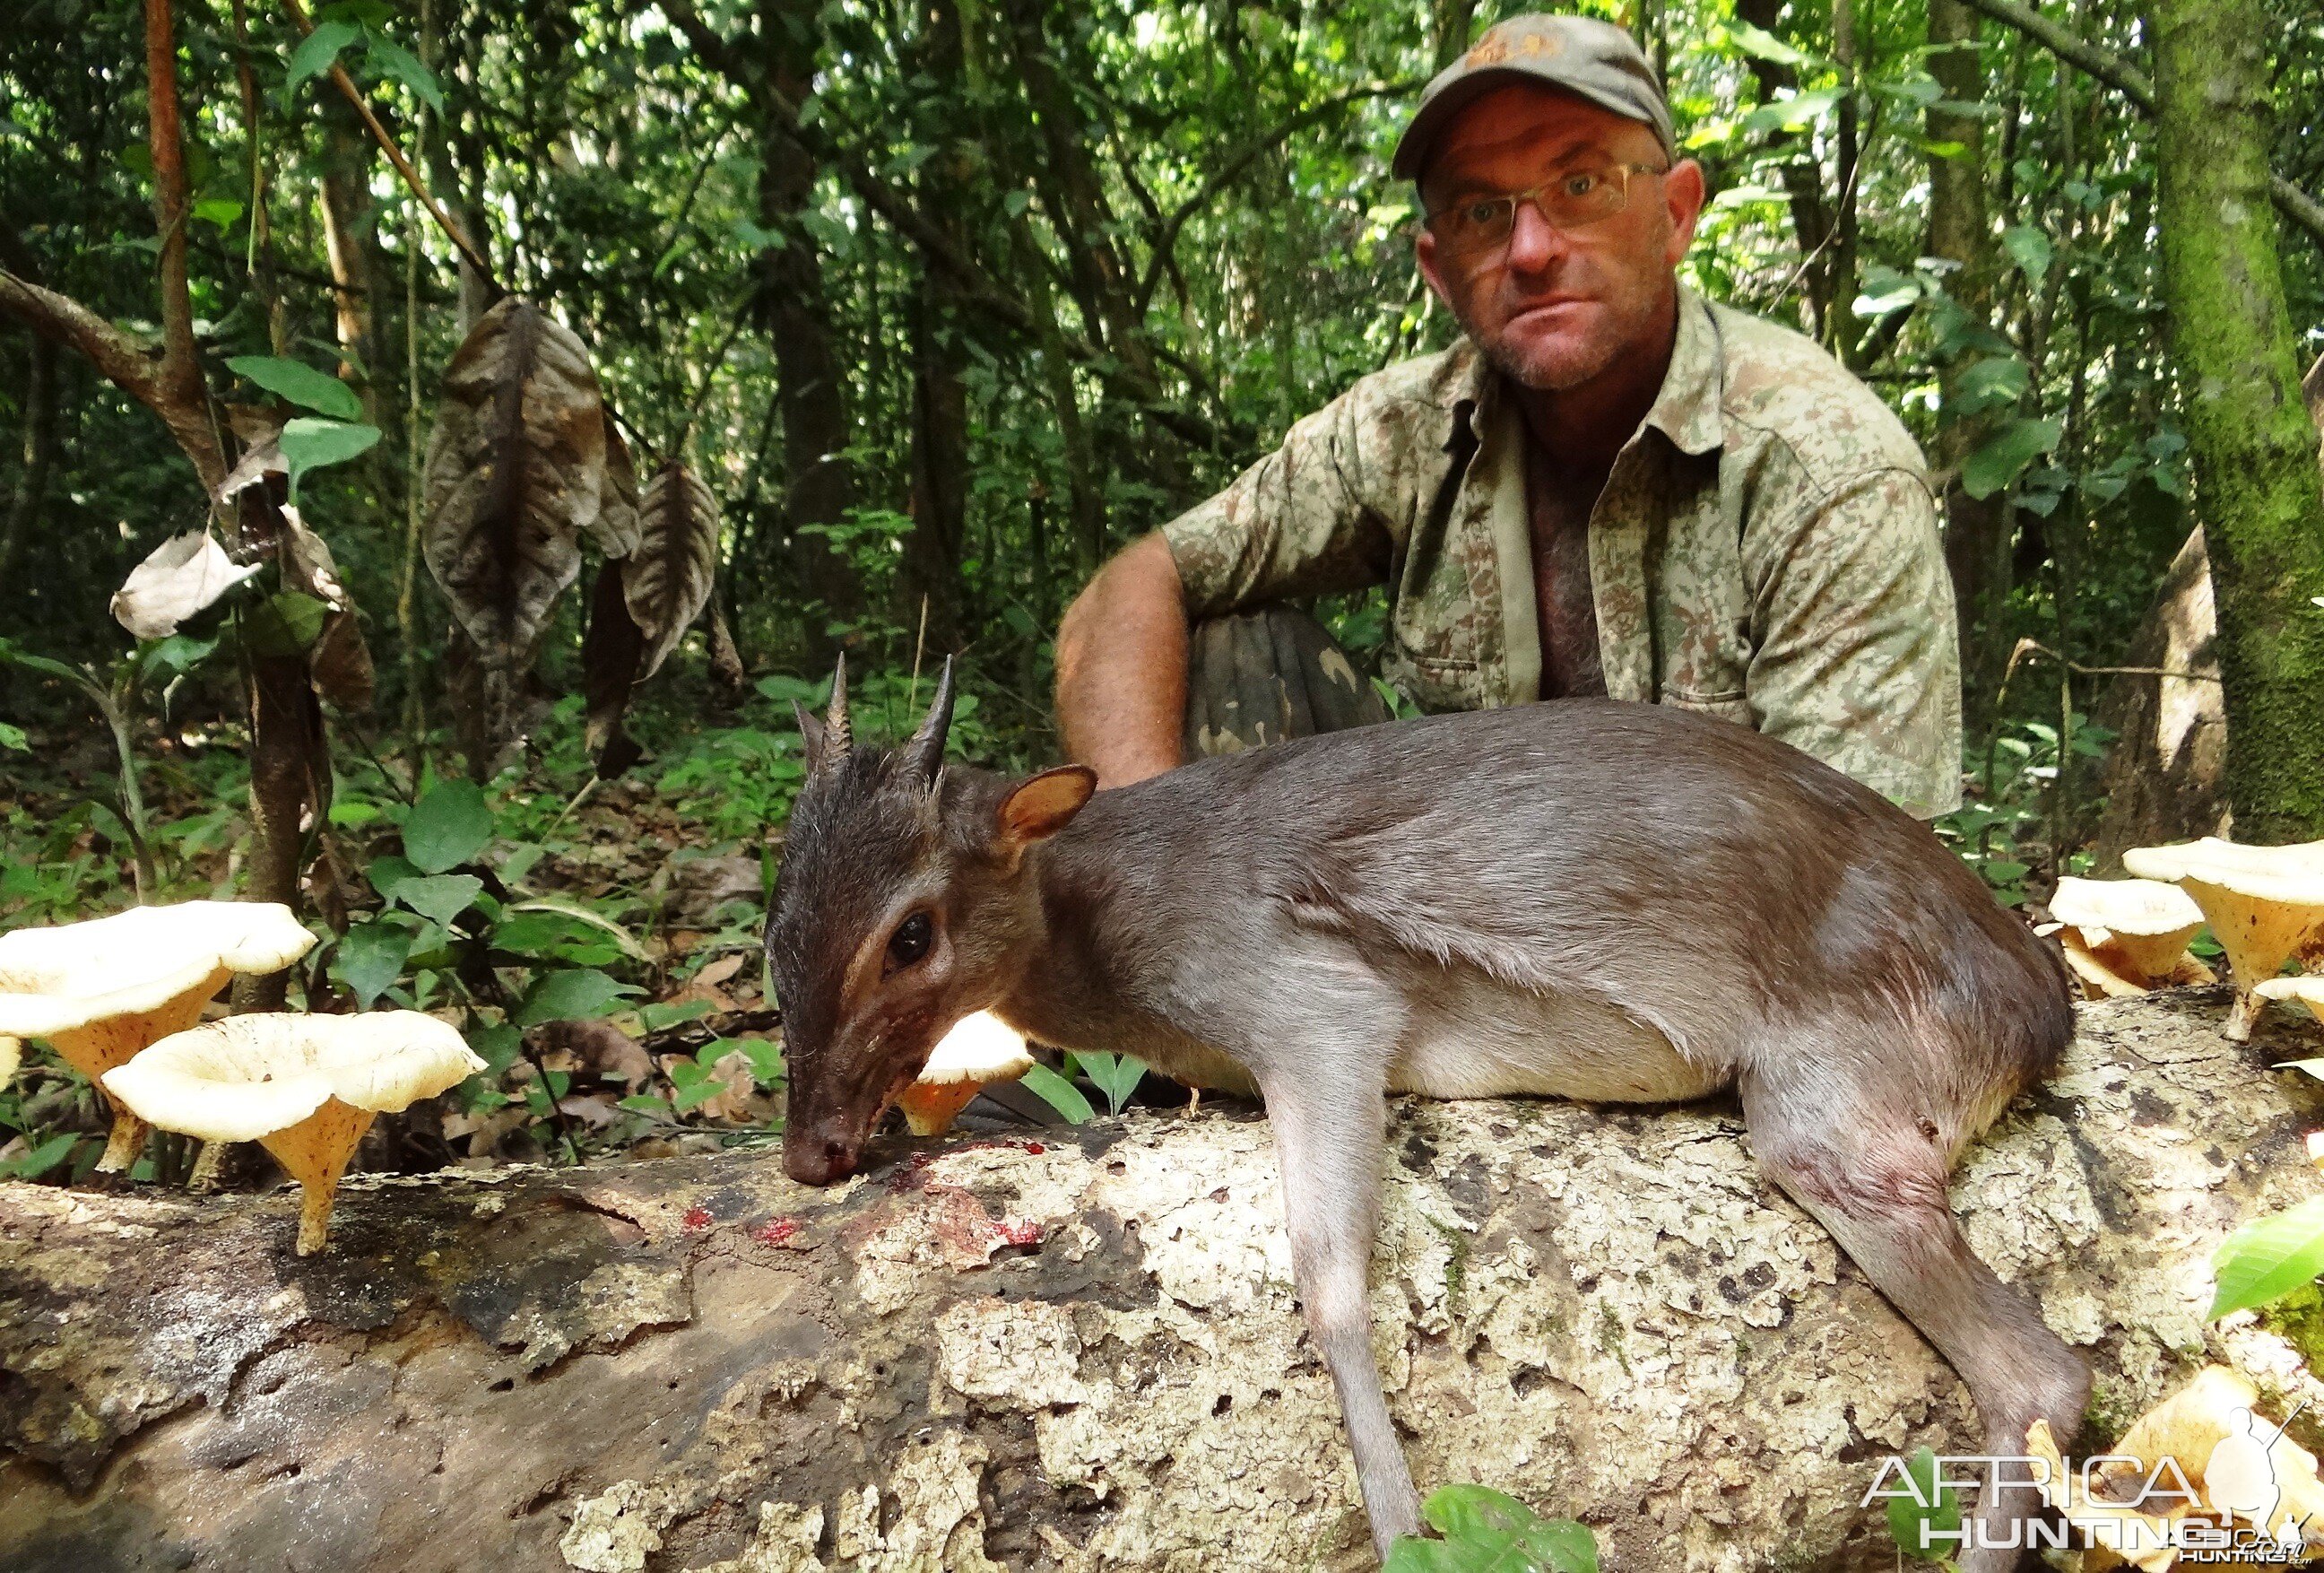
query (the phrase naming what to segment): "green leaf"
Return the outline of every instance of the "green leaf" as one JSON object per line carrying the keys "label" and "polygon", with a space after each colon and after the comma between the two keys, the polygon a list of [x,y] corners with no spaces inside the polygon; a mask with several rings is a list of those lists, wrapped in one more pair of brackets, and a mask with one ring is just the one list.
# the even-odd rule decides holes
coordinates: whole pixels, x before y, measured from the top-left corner
{"label": "green leaf", "polygon": [[1741,52],[1751,57],[1795,67],[1813,67],[1821,63],[1819,60],[1753,24],[1738,20],[1729,23],[1727,30],[1730,40]]}
{"label": "green leaf", "polygon": [[696,1019],[708,1013],[712,1007],[709,1000],[698,998],[679,1004],[648,1004],[639,1012],[641,1022],[648,1032],[658,1032],[676,1025]]}
{"label": "green leaf", "polygon": [[397,44],[374,35],[370,38],[366,50],[367,61],[376,69],[401,82],[440,117],[445,113],[445,103],[437,77],[420,60]]}
{"label": "green leaf", "polygon": [[[552,895],[534,898],[511,904],[512,911],[554,913],[604,934],[618,947],[621,953],[641,962],[650,961],[650,958],[641,943],[623,926],[567,898]],[[519,876],[512,874],[504,876],[512,879]]]}
{"label": "green leaf", "polygon": [[1085,1097],[1068,1079],[1048,1066],[1037,1062],[1021,1078],[1022,1084],[1046,1102],[1068,1122],[1078,1124],[1095,1118],[1095,1111]]}
{"label": "green leaf", "polygon": [[2003,246],[2028,279],[2036,285],[2042,282],[2053,261],[2054,252],[2051,241],[2042,230],[2031,226],[2020,225],[2006,228],[2002,236]]}
{"label": "green leaf", "polygon": [[287,63],[285,94],[294,92],[311,78],[327,72],[336,61],[339,52],[358,37],[361,29],[346,22],[327,21],[317,25],[293,51]]}
{"label": "green leaf", "polygon": [[285,590],[267,597],[249,609],[244,627],[244,643],[252,652],[264,656],[292,657],[304,654],[319,634],[329,609],[323,601],[300,592]]}
{"label": "green leaf", "polygon": [[1142,1061],[1132,1056],[1095,1051],[1076,1052],[1072,1058],[1076,1066],[1105,1096],[1112,1113],[1119,1115],[1147,1073],[1148,1067]]}
{"label": "green leaf", "polygon": [[211,198],[194,202],[191,210],[194,217],[210,224],[223,231],[229,228],[239,219],[244,209],[242,202],[231,199]]}
{"label": "green leaf", "polygon": [[0,747],[20,752],[30,752],[29,739],[21,727],[5,722],[0,722]]}
{"label": "green leaf", "polygon": [[474,903],[484,889],[482,881],[472,874],[442,874],[407,879],[396,884],[392,900],[448,929],[454,919]]}
{"label": "green leaf", "polygon": [[0,1176],[34,1180],[64,1161],[80,1138],[78,1133],[68,1132],[51,1138],[15,1158],[0,1164]]}
{"label": "green leaf", "polygon": [[1932,1448],[1923,1446],[1904,1463],[1916,1494],[1890,1495],[1886,1504],[1887,1522],[1892,1538],[1904,1554],[1917,1560],[1939,1560],[1941,1550],[1959,1544],[1955,1540],[1932,1541],[1929,1531],[1953,1534],[1960,1529],[1960,1512],[1956,1494],[1950,1488],[1938,1485],[1938,1463]]}
{"label": "green leaf", "polygon": [[367,1009],[400,976],[409,954],[412,936],[401,924],[374,921],[352,927],[338,943],[331,972],[354,993],[358,1009]]}
{"label": "green leaf", "polygon": [[2324,1271],[2324,1198],[2317,1198],[2288,1210],[2245,1224],[2225,1239],[2213,1258],[2218,1287],[2207,1319],[2214,1320],[2236,1311],[2266,1304],[2310,1282]]}
{"label": "green leaf", "polygon": [[633,985],[625,985],[595,969],[578,968],[552,971],[536,979],[523,998],[513,1018],[518,1026],[530,1026],[555,1020],[591,1019],[611,1013],[627,997],[643,992]]}
{"label": "green leaf", "polygon": [[298,502],[300,478],[309,471],[347,461],[372,449],[381,439],[381,430],[373,426],[301,417],[288,421],[279,437],[279,445],[288,465],[289,497],[292,503]]}
{"label": "green leaf", "polygon": [[364,412],[359,398],[345,383],[296,360],[274,356],[249,356],[228,358],[226,367],[263,389],[292,403],[346,421],[359,421]]}
{"label": "green leaf", "polygon": [[1997,405],[2015,405],[2026,393],[2031,384],[2030,370],[2021,358],[2013,356],[1983,357],[1964,370],[1947,396],[1948,414],[1965,415]]}
{"label": "green leaf", "polygon": [[466,1034],[471,1049],[487,1063],[480,1076],[496,1079],[521,1053],[522,1035],[520,1028],[506,1022],[489,1026],[471,1028]]}
{"label": "green leaf", "polygon": [[143,648],[139,659],[139,674],[146,682],[163,681],[189,671],[216,651],[220,642],[217,638],[199,639],[182,634],[168,636]]}
{"label": "green leaf", "polygon": [[785,1075],[780,1046],[776,1042],[762,1039],[741,1040],[737,1045],[751,1064],[755,1080],[763,1087],[770,1088],[783,1081]]}
{"label": "green leaf", "polygon": [[2038,457],[2055,449],[2062,435],[2062,422],[2053,420],[2016,419],[1965,459],[1960,472],[1963,489],[1970,497],[1981,500],[2002,491],[2014,482]]}
{"label": "green leaf", "polygon": [[1852,304],[1852,313],[1859,319],[1878,319],[1916,303],[1924,294],[1923,283],[1917,276],[1874,264],[1865,270],[1863,289]]}
{"label": "green leaf", "polygon": [[388,856],[374,859],[367,867],[367,878],[383,900],[393,901],[396,888],[404,881],[419,877],[421,872],[405,857]]}
{"label": "green leaf", "polygon": [[403,827],[404,853],[420,873],[439,874],[474,858],[491,842],[493,828],[491,811],[479,787],[467,780],[441,782],[426,792],[413,808]]}
{"label": "green leaf", "polygon": [[1433,1542],[1409,1537],[1398,1541],[1383,1567],[1383,1573],[1596,1573],[1598,1563],[1594,1537],[1583,1525],[1569,1521],[1545,1521],[1514,1498],[1478,1485],[1451,1485],[1435,1491],[1423,1504],[1423,1515],[1444,1539]]}

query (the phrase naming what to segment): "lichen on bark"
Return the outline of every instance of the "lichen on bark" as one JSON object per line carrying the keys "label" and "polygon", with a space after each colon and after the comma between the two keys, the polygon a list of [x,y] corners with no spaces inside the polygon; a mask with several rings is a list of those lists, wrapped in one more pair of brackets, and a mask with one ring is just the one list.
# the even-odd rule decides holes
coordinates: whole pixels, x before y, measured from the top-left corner
{"label": "lichen on bark", "polygon": [[[1209,1105],[1012,1141],[897,1143],[867,1176],[823,1192],[796,1187],[763,1152],[594,1169],[348,1181],[326,1255],[294,1257],[295,1199],[0,1187],[0,1566],[28,1572],[294,1566],[405,1571],[467,1566],[486,1547],[498,1573],[930,1573],[957,1568],[1214,1570],[1362,1568],[1370,1554],[1330,1382],[1299,1323],[1265,1121]],[[1858,1506],[1882,1455],[1917,1445],[1969,1451],[1975,1429],[1960,1383],[1816,1228],[1760,1179],[1732,1108],[1624,1109],[1494,1101],[1396,1105],[1375,1281],[1375,1346],[1420,1480],[1478,1479],[1596,1529],[1609,1565],[1656,1573],[1892,1568],[1879,1518]],[[2099,1372],[2100,1439],[2207,1359],[2235,1364],[2285,1408],[2324,1393],[2299,1357],[2297,1318],[2204,1323],[2216,1244],[2253,1212],[2324,1192],[2301,1137],[2324,1113],[2307,1080],[2265,1064],[2314,1050],[2313,1030],[2278,1021],[2249,1046],[2221,1041],[2222,993],[2091,1005],[2066,1067],[1966,1156],[1953,1189],[1972,1240]]]}

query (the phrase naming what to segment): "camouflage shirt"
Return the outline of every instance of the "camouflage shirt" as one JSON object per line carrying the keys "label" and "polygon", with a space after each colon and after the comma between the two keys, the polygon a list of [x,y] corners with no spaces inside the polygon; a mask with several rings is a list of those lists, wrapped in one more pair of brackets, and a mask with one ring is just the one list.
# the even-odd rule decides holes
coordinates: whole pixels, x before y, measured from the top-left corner
{"label": "camouflage shirt", "polygon": [[[1953,601],[1929,481],[1914,441],[1873,393],[1803,336],[1682,291],[1673,358],[1655,405],[1616,461],[1589,522],[1589,560],[1606,690],[1614,699],[1673,704],[1742,722],[1791,742],[1927,818],[1959,804],[1960,682]],[[1425,711],[1475,708],[1537,699],[1542,663],[1528,517],[1522,412],[1467,340],[1444,352],[1383,369],[1290,429],[1282,444],[1218,495],[1163,527],[1196,618],[1273,601],[1387,584],[1390,599],[1387,675]]]}

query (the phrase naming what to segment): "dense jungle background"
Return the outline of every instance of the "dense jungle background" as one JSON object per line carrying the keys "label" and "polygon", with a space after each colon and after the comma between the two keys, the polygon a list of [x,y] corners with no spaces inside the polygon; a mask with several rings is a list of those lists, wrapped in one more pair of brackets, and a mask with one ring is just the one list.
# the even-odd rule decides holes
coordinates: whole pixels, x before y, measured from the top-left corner
{"label": "dense jungle background", "polygon": [[[1386,163],[1418,87],[1510,6],[928,0],[350,0],[308,14],[299,0],[14,0],[0,58],[0,928],[208,893],[293,901],[329,937],[290,979],[247,985],[237,1003],[342,1010],[398,1001],[458,1021],[491,1067],[426,1117],[384,1122],[370,1162],[404,1168],[763,1139],[778,1120],[781,1056],[754,942],[776,830],[801,771],[789,701],[816,702],[847,651],[863,727],[906,730],[943,655],[963,658],[959,751],[1001,767],[1053,762],[1051,642],[1061,609],[1109,552],[1213,491],[1351,381],[1455,331],[1413,268],[1414,196]],[[2289,383],[2324,345],[2324,20],[2312,0],[1647,0],[1588,8],[1638,31],[1713,193],[1684,275],[1696,289],[1812,334],[1892,403],[1941,477],[1964,633],[1969,804],[1939,828],[2015,906],[2103,857],[2108,798],[2142,797],[2203,749],[2153,754],[2157,712],[2218,703],[2201,560],[2156,599],[2196,524],[2211,526],[2232,710],[2245,684],[2253,745],[2230,791],[2216,740],[2171,833],[2232,797],[2254,839],[2322,834],[2316,727],[2285,706],[2324,674],[2324,523],[2308,419]],[[42,1059],[0,1098],[0,1171],[63,1180],[96,1161],[104,1122],[80,1078]],[[1137,1064],[1091,1056],[1036,1084],[1067,1115],[1141,1095]],[[542,477],[525,519],[495,523],[492,457],[520,440]],[[1380,643],[1379,605],[1359,598],[1321,609],[1360,655]],[[115,595],[163,542],[208,529],[215,545],[164,556],[135,595]],[[529,377],[545,424],[512,437],[505,390]],[[2307,495],[2262,495],[2289,452]],[[167,1179],[190,1158],[171,1138],[146,1163]]]}

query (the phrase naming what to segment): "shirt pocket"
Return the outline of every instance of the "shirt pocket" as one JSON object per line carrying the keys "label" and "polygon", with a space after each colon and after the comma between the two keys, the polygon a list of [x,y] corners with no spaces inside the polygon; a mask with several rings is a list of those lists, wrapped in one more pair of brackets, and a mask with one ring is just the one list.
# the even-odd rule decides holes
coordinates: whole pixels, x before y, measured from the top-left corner
{"label": "shirt pocket", "polygon": [[1389,681],[1424,712],[1432,714],[1484,708],[1489,701],[1483,669],[1474,661],[1415,655],[1398,647],[1388,652],[1382,664]]}
{"label": "shirt pocket", "polygon": [[1757,723],[1747,693],[1740,689],[1702,692],[1667,682],[1659,689],[1657,703],[1711,716],[1756,728]]}

